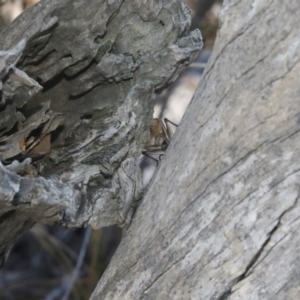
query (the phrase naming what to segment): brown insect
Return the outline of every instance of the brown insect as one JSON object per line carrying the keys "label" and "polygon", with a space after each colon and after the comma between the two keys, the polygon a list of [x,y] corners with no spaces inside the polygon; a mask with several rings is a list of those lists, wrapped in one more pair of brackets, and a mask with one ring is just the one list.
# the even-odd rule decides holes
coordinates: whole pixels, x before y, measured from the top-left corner
{"label": "brown insect", "polygon": [[[170,125],[171,124],[177,127],[179,126],[169,120],[170,119],[165,118],[162,120],[158,118],[154,118],[151,122],[150,127],[150,139],[146,144],[142,152],[142,154],[150,158],[156,162],[157,164],[169,145],[171,139],[173,135],[173,133],[172,129]],[[159,159],[154,158],[152,155],[159,155]]]}

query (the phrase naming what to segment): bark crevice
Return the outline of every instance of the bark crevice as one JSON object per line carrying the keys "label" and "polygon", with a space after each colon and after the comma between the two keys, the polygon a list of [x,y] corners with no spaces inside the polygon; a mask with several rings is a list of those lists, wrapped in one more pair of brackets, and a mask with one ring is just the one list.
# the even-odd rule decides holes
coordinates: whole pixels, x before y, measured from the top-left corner
{"label": "bark crevice", "polygon": [[[225,291],[217,300],[225,300],[231,295],[235,292],[231,290],[234,290],[234,286],[241,282],[255,271],[255,267],[268,256],[268,255],[276,246],[280,241],[279,241],[275,244],[265,253],[264,257],[261,258],[261,256],[265,251],[272,238],[272,237],[280,227],[283,216],[297,206],[297,204],[299,200],[300,194],[300,189],[293,205],[286,209],[278,218],[278,220],[276,224],[271,231],[267,234],[267,238],[255,254],[246,267],[244,272],[232,281],[232,282],[229,287],[227,287]],[[282,236],[281,240],[284,238]]]}

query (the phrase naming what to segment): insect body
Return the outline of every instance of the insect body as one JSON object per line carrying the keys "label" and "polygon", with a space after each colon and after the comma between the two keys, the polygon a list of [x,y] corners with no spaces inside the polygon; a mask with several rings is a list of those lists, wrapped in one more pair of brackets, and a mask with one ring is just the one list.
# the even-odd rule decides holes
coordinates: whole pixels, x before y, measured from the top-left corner
{"label": "insect body", "polygon": [[146,143],[145,147],[142,152],[142,154],[150,158],[158,163],[159,159],[154,158],[152,155],[156,154],[159,155],[159,158],[163,155],[167,148],[173,135],[173,133],[172,129],[170,125],[171,124],[177,127],[177,125],[166,118],[162,120],[158,118],[154,118],[151,122],[150,127],[150,140]]}

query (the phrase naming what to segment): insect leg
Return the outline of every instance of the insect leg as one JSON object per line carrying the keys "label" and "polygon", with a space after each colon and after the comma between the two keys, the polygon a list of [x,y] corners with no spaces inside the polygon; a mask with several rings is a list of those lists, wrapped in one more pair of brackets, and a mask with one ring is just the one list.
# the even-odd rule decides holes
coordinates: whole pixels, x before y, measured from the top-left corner
{"label": "insect leg", "polygon": [[142,154],[147,157],[148,157],[156,162],[158,166],[159,160],[155,159],[154,157],[150,155],[150,153],[144,150],[143,149]]}
{"label": "insect leg", "polygon": [[170,119],[164,118],[164,122],[167,124],[168,123],[170,123],[175,126],[178,127],[178,125],[169,120]]}

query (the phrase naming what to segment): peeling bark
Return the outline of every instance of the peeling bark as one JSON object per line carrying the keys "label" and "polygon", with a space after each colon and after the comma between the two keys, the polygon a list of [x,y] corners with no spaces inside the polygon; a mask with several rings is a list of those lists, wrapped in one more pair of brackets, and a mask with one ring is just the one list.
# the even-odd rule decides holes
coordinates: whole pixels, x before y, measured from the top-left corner
{"label": "peeling bark", "polygon": [[212,56],[196,93],[165,155],[125,237],[90,299],[219,299],[298,299],[300,294],[300,208],[299,204],[300,158],[299,128],[300,104],[299,98],[300,92],[299,78],[300,64],[299,31],[300,2],[292,0],[228,1],[224,3],[221,16],[221,25]]}
{"label": "peeling bark", "polygon": [[199,31],[189,32],[190,18],[188,9],[179,0],[159,1],[50,0],[43,0],[27,10],[0,34],[0,69],[1,89],[0,114],[0,224],[0,265],[11,245],[20,234],[37,222],[56,224],[70,228],[91,225],[95,228],[117,224],[121,227],[130,222],[133,209],[141,199],[142,190],[138,160],[147,137],[155,95],[164,89],[171,81],[175,79],[194,58],[203,45]]}

